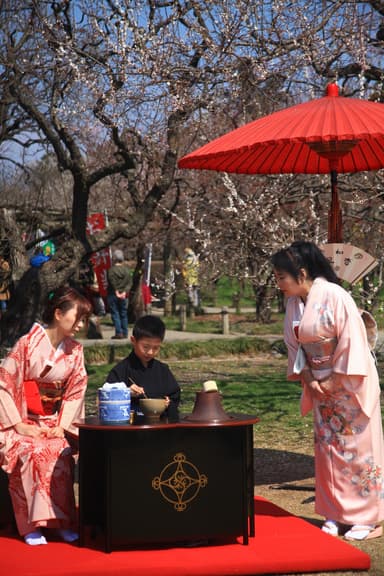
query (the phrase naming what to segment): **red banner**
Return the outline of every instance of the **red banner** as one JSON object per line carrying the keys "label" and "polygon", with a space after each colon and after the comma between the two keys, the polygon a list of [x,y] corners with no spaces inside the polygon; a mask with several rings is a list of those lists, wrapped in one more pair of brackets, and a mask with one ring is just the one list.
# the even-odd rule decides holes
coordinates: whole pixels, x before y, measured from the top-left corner
{"label": "red banner", "polygon": [[[110,248],[105,248],[93,254],[90,259],[97,279],[100,295],[105,298],[107,294],[107,287],[108,283],[107,278],[107,271],[111,266]],[[87,232],[90,236],[106,227],[105,217],[103,213],[95,213],[88,216],[87,221]]]}

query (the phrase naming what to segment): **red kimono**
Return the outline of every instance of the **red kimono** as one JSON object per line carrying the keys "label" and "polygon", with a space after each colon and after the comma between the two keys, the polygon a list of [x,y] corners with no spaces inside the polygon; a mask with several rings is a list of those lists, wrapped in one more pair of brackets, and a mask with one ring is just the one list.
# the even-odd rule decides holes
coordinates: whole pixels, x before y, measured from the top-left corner
{"label": "red kimono", "polygon": [[[77,428],[73,425],[84,416],[84,400],[87,381],[82,345],[71,338],[66,338],[56,350],[43,327],[36,323],[26,335],[20,338],[0,367],[0,465],[9,476],[9,487],[19,533],[25,535],[39,527],[66,528],[73,526],[75,519],[75,503],[73,489],[73,459],[71,447],[65,438],[36,438],[18,434],[12,427],[20,421],[42,427],[61,426],[68,434],[77,435]],[[36,381],[39,392],[38,405],[27,403],[25,381]]]}

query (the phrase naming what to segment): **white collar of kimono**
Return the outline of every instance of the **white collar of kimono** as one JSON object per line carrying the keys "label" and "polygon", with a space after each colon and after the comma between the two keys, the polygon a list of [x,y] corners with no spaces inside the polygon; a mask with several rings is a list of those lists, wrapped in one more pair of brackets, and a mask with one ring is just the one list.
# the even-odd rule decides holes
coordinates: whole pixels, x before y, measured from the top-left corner
{"label": "white collar of kimono", "polygon": [[[64,350],[64,338],[55,349],[51,343],[52,349],[53,347],[55,351],[54,354],[54,358],[58,357]],[[46,329],[47,325],[38,324],[40,325],[40,326],[43,330],[45,334],[45,335],[49,340],[50,341],[48,334],[46,331]]]}

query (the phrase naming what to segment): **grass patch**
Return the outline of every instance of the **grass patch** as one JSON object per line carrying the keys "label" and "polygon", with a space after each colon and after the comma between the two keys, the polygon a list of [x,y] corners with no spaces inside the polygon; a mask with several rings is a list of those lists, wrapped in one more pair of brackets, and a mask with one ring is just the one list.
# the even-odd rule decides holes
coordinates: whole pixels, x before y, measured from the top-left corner
{"label": "grass patch", "polygon": [[128,343],[124,344],[96,344],[92,346],[84,346],[84,355],[86,365],[103,364],[109,363],[110,364],[115,363],[129,354],[132,349],[131,344]]}
{"label": "grass patch", "polygon": [[221,356],[258,353],[270,351],[270,344],[266,341],[261,339],[255,338],[240,337],[235,339],[214,339],[206,341],[180,342],[170,342],[163,345],[161,351],[160,359],[168,359],[175,358],[180,360],[185,359],[189,359],[203,357],[214,357]]}
{"label": "grass patch", "polygon": [[206,306],[235,306],[234,298],[238,295],[240,295],[239,305],[245,307],[251,307],[255,305],[255,298],[251,282],[245,280],[241,281],[227,276],[223,276],[217,282],[215,288],[211,285],[202,285],[201,290],[201,294],[202,304]]}
{"label": "grass patch", "polygon": [[241,332],[252,335],[283,334],[284,330],[284,314],[272,313],[270,322],[265,324],[257,323],[254,314],[238,315],[230,315],[230,328],[232,332]]}
{"label": "grass patch", "polygon": [[85,400],[86,412],[86,416],[96,415],[97,411],[96,406],[97,391],[107,380],[107,376],[110,370],[114,367],[115,363],[107,363],[109,364],[93,365],[86,365],[88,376],[88,384],[86,392]]}
{"label": "grass patch", "polygon": [[[168,359],[173,358],[181,360],[209,356],[248,354],[263,352],[269,352],[271,348],[270,343],[265,340],[258,338],[241,337],[232,339],[214,339],[202,341],[197,341],[187,342],[183,341],[175,342],[165,342],[162,346],[159,359]],[[129,354],[132,349],[131,344],[99,344],[84,347],[85,362],[89,365],[115,362],[123,358]]]}
{"label": "grass patch", "polygon": [[[213,315],[208,314],[201,317],[195,318],[187,318],[187,331],[197,333],[207,333],[218,334],[222,333],[222,327],[221,320],[217,320],[217,314],[214,319],[209,318]],[[167,316],[162,318],[165,324],[167,329],[172,330],[181,330],[180,316]]]}
{"label": "grass patch", "polygon": [[[284,314],[272,313],[271,322],[264,324],[257,323],[255,317],[255,313],[234,314],[230,312],[229,317],[230,332],[236,334],[240,333],[250,335],[283,334]],[[222,321],[221,314],[216,314],[208,313],[187,319],[187,331],[198,333],[207,333],[218,334],[222,333]],[[162,318],[168,330],[180,330],[180,316],[167,316]]]}

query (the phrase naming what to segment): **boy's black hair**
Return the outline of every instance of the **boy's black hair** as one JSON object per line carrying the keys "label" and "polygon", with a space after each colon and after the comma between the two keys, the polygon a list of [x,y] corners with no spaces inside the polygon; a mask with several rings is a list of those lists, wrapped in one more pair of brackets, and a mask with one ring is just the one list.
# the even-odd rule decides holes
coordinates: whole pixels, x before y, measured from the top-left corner
{"label": "boy's black hair", "polygon": [[135,323],[132,334],[135,339],[139,340],[143,338],[158,338],[162,341],[164,339],[166,328],[164,323],[159,317],[151,315],[147,315],[139,318]]}

